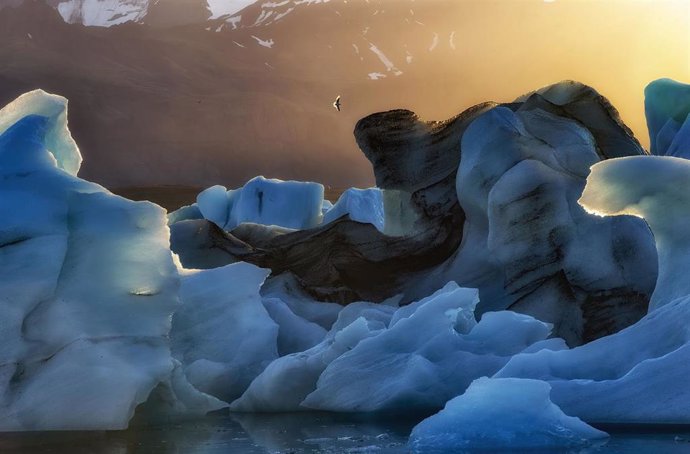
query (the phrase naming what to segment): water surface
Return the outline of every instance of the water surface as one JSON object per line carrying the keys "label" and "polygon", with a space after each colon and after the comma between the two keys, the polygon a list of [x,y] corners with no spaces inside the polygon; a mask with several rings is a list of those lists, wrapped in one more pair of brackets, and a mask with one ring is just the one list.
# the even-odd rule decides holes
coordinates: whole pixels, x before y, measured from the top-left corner
{"label": "water surface", "polygon": [[[193,422],[131,428],[125,431],[107,432],[64,432],[9,434],[0,435],[0,453],[109,454],[148,453],[153,454],[218,454],[223,453],[270,454],[308,454],[365,453],[389,454],[408,453],[407,438],[416,421],[365,417],[327,414],[283,414],[279,415],[242,415],[216,416]],[[549,450],[543,452],[570,454],[602,454],[625,453],[681,454],[690,453],[690,427],[645,427],[604,427],[612,436],[605,444],[571,450]],[[513,449],[501,452],[520,452]],[[455,451],[460,454],[469,451]]]}

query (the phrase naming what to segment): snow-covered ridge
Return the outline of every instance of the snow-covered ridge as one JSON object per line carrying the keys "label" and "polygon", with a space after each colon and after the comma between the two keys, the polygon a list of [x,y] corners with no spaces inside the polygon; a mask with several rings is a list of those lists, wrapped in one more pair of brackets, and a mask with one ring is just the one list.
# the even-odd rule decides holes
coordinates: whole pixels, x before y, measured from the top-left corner
{"label": "snow-covered ridge", "polygon": [[[140,23],[145,23],[147,15],[153,7],[162,8],[179,0],[44,0],[56,9],[67,23],[99,27],[108,27],[129,22]],[[236,28],[242,21],[244,26],[259,26],[268,25],[282,19],[300,6],[327,3],[331,0],[289,0],[264,2],[260,4],[258,15],[253,15],[244,22],[238,13],[244,9],[258,3],[258,0],[197,0],[200,7],[207,8],[209,16],[207,20],[224,20]],[[188,2],[184,2],[183,7],[193,6]]]}
{"label": "snow-covered ridge", "polygon": [[58,3],[57,9],[60,14],[67,23],[79,23],[88,26],[108,27],[128,22],[141,22],[148,12],[150,2],[147,0],[66,0]]}

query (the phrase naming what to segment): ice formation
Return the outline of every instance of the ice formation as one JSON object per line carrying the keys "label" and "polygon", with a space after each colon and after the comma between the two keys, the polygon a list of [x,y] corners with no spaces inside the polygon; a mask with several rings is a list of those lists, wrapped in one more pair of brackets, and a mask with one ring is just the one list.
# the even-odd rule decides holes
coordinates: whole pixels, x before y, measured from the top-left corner
{"label": "ice formation", "polygon": [[[462,392],[476,377],[493,374],[505,364],[511,355],[529,348],[550,348],[551,342],[541,343],[550,333],[550,326],[526,316],[509,312],[487,313],[478,324],[474,318],[474,308],[478,300],[476,290],[460,288],[454,283],[450,283],[433,295],[412,305],[399,308],[368,303],[355,303],[344,308],[323,342],[308,350],[283,357],[270,364],[240,399],[232,404],[231,409],[245,411],[291,411],[309,409],[350,412],[365,412],[403,409],[408,411],[441,407],[449,399]],[[496,332],[511,333],[500,338],[495,336]]]}
{"label": "ice formation", "polygon": [[[479,288],[483,303],[479,312],[509,308],[557,325],[556,334],[574,345],[606,333],[596,333],[613,321],[620,328],[630,325],[646,312],[647,296],[652,293],[656,271],[654,243],[645,222],[633,217],[602,218],[588,214],[577,203],[591,166],[599,161],[603,143],[580,123],[545,110],[532,107],[527,103],[516,111],[503,107],[496,107],[473,121],[462,138],[462,154],[457,177],[457,197],[466,216],[463,244],[455,258],[446,265],[466,286]],[[606,323],[614,307],[618,318]],[[594,260],[599,266],[591,267]]]}
{"label": "ice formation", "polygon": [[353,221],[372,224],[380,231],[384,230],[384,212],[382,191],[377,188],[362,189],[350,188],[343,193],[335,204],[323,198],[324,187],[317,183],[286,181],[256,177],[248,182],[244,187],[233,190],[229,190],[219,185],[209,187],[200,193],[195,204],[183,207],[169,215],[169,225],[188,220],[205,218],[228,232],[244,223],[250,223],[301,230],[315,227],[320,224],[328,224],[346,215]]}
{"label": "ice formation", "polygon": [[690,197],[686,195],[684,188],[690,187],[690,161],[681,158],[669,157],[646,156],[622,158],[603,162],[593,167],[580,201],[585,208],[595,213],[616,216],[626,214],[643,218],[650,227],[654,235],[659,258],[659,273],[655,289],[650,302],[650,311],[677,298],[690,294],[690,282],[686,277],[686,266],[690,259],[690,233],[687,228],[686,220],[690,211]]}
{"label": "ice formation", "polygon": [[513,357],[496,376],[533,378],[548,381],[553,388],[552,399],[566,412],[591,422],[644,423],[689,423],[690,419],[687,409],[690,404],[690,395],[683,385],[690,345],[688,326],[690,319],[690,290],[684,272],[689,255],[687,234],[684,221],[690,211],[690,205],[681,189],[690,184],[690,162],[682,158],[645,156],[614,159],[594,165],[579,203],[586,208],[601,215],[613,216],[627,214],[644,217],[653,232],[659,253],[659,278],[650,306],[650,313],[638,323],[620,332],[571,350],[521,354]]}
{"label": "ice formation", "polygon": [[377,188],[362,189],[350,188],[343,193],[335,204],[325,212],[322,223],[326,224],[346,215],[353,221],[372,224],[380,231],[384,232],[384,214],[383,199],[381,190]]}
{"label": "ice formation", "polygon": [[168,341],[171,315],[177,306],[178,276],[170,251],[164,210],[148,202],[132,202],[111,194],[99,186],[79,179],[75,176],[82,158],[66,127],[66,100],[37,90],[21,97],[0,111],[0,274],[0,306],[3,316],[0,337],[3,346],[0,362],[0,431],[47,430],[124,429],[135,410],[160,383],[170,380],[173,367]]}
{"label": "ice formation", "polygon": [[[43,141],[45,148],[50,152],[57,162],[57,167],[71,174],[76,176],[81,165],[82,157],[76,144],[67,126],[67,100],[59,96],[49,94],[41,90],[36,90],[22,95],[0,110],[0,135],[24,117],[31,115],[38,115],[46,118],[45,131]],[[6,147],[4,152],[14,154],[16,153]],[[17,159],[16,155],[11,159]]]}
{"label": "ice formation", "polygon": [[660,79],[649,84],[645,90],[645,110],[650,138],[651,152],[656,155],[690,158],[690,85],[667,79]]}
{"label": "ice formation", "polygon": [[538,450],[579,447],[606,438],[608,435],[565,413],[549,399],[550,386],[546,383],[535,380],[480,378],[471,384],[465,394],[449,401],[441,412],[423,421],[413,429],[409,443],[414,452],[462,452],[466,450],[489,452],[502,449],[521,450]]}
{"label": "ice formation", "polygon": [[[242,188],[228,191],[225,187],[219,185],[210,187],[198,195],[196,204],[202,216],[225,230],[231,230],[243,223],[251,223],[276,226],[293,229],[306,229],[318,225],[322,218],[324,187],[317,183],[285,181],[255,177]],[[176,220],[190,219],[194,215],[191,208],[185,207],[184,215],[180,210],[174,213]]]}
{"label": "ice formation", "polygon": [[552,387],[551,398],[565,412],[589,422],[628,423],[690,423],[690,415],[687,410],[690,405],[690,393],[685,385],[690,355],[690,297],[684,297],[667,304],[652,312],[636,324],[620,332],[571,350],[553,351],[520,354],[512,358],[495,377],[513,377],[537,379],[547,381]]}
{"label": "ice formation", "polygon": [[[416,427],[411,440],[413,448],[537,448],[580,445],[605,436],[576,418],[591,422],[690,423],[690,395],[685,388],[690,352],[690,288],[683,274],[690,249],[685,220],[690,207],[682,189],[690,185],[690,162],[677,157],[623,156],[643,153],[606,101],[590,88],[565,82],[531,94],[509,105],[480,105],[445,123],[421,123],[412,112],[394,111],[361,120],[355,133],[384,189],[349,190],[333,205],[323,200],[323,185],[255,178],[236,191],[215,185],[198,195],[197,203],[169,215],[149,202],[131,202],[76,177],[82,158],[67,128],[66,100],[36,90],[0,110],[0,302],[2,313],[0,376],[0,430],[123,429],[134,419],[190,417],[227,406],[236,412],[298,411],[376,412],[445,409]],[[663,80],[648,87],[647,110],[659,144],[673,133],[665,153],[681,156],[685,124],[675,127],[684,110],[683,88]],[[169,240],[187,268],[175,262]],[[573,345],[599,339],[569,350],[560,336]]]}
{"label": "ice formation", "polygon": [[215,269],[189,272],[182,276],[180,292],[182,304],[173,317],[171,339],[173,356],[181,362],[185,373],[191,383],[201,391],[229,402],[240,396],[258,374],[273,360],[277,358],[278,326],[271,318],[262,303],[259,290],[267,275],[267,271],[246,263],[238,263]]}

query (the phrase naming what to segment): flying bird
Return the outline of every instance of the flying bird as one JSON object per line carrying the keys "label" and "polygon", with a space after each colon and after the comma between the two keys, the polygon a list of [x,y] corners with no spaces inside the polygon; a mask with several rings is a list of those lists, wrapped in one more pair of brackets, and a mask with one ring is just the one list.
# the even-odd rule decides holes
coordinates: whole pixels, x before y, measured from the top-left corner
{"label": "flying bird", "polygon": [[340,102],[341,96],[337,96],[337,97],[334,103],[333,102],[333,107],[336,109],[340,112],[341,110],[341,104]]}

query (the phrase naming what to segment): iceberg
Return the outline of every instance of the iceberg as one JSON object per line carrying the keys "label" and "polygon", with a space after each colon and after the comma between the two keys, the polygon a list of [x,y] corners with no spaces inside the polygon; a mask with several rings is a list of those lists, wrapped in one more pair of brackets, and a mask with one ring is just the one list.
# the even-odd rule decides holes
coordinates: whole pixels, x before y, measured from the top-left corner
{"label": "iceberg", "polygon": [[452,282],[433,295],[410,306],[402,307],[394,313],[389,327],[384,326],[378,334],[362,341],[329,364],[319,378],[316,388],[301,404],[306,407],[319,410],[347,412],[366,412],[399,410],[416,411],[441,408],[445,402],[464,391],[475,378],[495,373],[515,354],[547,338],[551,332],[551,326],[528,316],[506,311],[486,313],[478,323],[473,316],[478,299],[476,290],[461,288]]}
{"label": "iceberg", "polygon": [[67,101],[63,98],[37,91],[22,96],[0,111],[0,308],[2,315],[0,366],[0,431],[40,430],[97,430],[126,428],[137,406],[144,402],[158,384],[170,379],[173,367],[168,340],[170,319],[178,304],[178,275],[169,247],[165,210],[151,203],[130,201],[110,194],[104,188],[77,178],[81,155],[67,128]]}
{"label": "iceberg", "polygon": [[393,313],[384,306],[374,305],[370,303],[350,304],[340,312],[334,325],[322,342],[306,351],[284,356],[272,362],[251,384],[245,393],[230,405],[231,410],[242,412],[287,412],[308,410],[300,404],[316,387],[316,383],[328,364],[357,345],[361,340],[374,335],[383,329]]}
{"label": "iceberg", "polygon": [[[544,340],[549,336],[551,327],[530,317],[510,312],[488,313],[477,324],[473,311],[477,301],[477,290],[460,288],[454,283],[450,283],[430,297],[403,308],[362,302],[350,304],[340,311],[338,318],[322,342],[308,350],[281,357],[272,363],[255,379],[241,398],[231,404],[231,409],[238,411],[295,411],[308,409],[347,412],[369,412],[395,410],[415,411],[441,408],[446,401],[460,393],[477,377],[494,374],[507,362],[511,355],[529,348],[562,348],[562,344]],[[503,337],[496,337],[497,332],[505,333]]]}
{"label": "iceberg", "polygon": [[660,79],[650,83],[645,89],[645,111],[650,138],[651,153],[660,156],[672,156],[686,158],[690,158],[690,86],[670,79]]}
{"label": "iceberg", "polygon": [[549,399],[550,385],[537,380],[480,378],[472,383],[464,394],[449,401],[441,412],[426,419],[413,428],[409,443],[414,452],[493,452],[503,450],[538,450],[581,447],[606,439],[608,435],[565,413]]}
{"label": "iceberg", "polygon": [[457,177],[457,197],[466,216],[463,241],[454,258],[438,270],[441,276],[456,274],[463,286],[480,288],[481,302],[477,312],[508,309],[527,314],[555,325],[557,336],[564,338],[571,345],[578,345],[629,326],[645,314],[656,276],[656,251],[651,233],[643,220],[630,216],[603,218],[589,214],[577,203],[592,165],[601,160],[602,142],[579,122],[549,112],[549,103],[536,109],[535,100],[546,103],[533,95],[518,109],[496,107],[478,117],[470,124],[462,138],[462,154]]}
{"label": "iceberg", "polygon": [[567,413],[593,423],[626,423],[689,424],[690,418],[687,409],[690,404],[690,393],[685,385],[690,355],[690,297],[684,297],[662,306],[652,312],[636,324],[618,333],[570,350],[533,352],[516,355],[494,376],[501,378],[511,377],[536,379],[548,382],[553,387],[551,399]]}
{"label": "iceberg", "polygon": [[690,161],[681,158],[671,157],[645,156],[647,157],[629,157],[606,161],[592,167],[592,171],[579,202],[585,209],[600,215],[611,216],[630,215],[639,217],[644,219],[653,232],[658,253],[659,269],[657,282],[650,303],[650,311],[683,296],[690,294],[690,282],[686,277],[686,266],[690,259],[690,234],[687,229],[686,220],[690,210],[690,201],[684,189],[690,185]]}
{"label": "iceberg", "polygon": [[278,357],[277,347],[279,327],[271,318],[263,305],[259,290],[269,272],[248,263],[237,263],[214,269],[187,271],[181,277],[180,297],[183,303],[175,313],[172,321],[171,340],[172,354],[181,363],[186,376],[192,385],[199,390],[227,402],[231,402],[241,395],[255,377],[259,375],[268,364]]}
{"label": "iceberg", "polygon": [[[275,179],[267,179],[260,176],[252,179],[241,188],[228,191],[225,187],[218,185],[207,188],[198,195],[196,205],[202,216],[224,230],[229,231],[243,223],[252,223],[300,230],[314,227],[321,222],[324,203],[324,188],[322,184],[308,182],[286,181]],[[194,218],[195,212],[191,207],[184,207],[173,214],[172,219],[180,221]]]}
{"label": "iceberg", "polygon": [[690,209],[683,188],[690,184],[690,161],[674,157],[647,156],[618,158],[594,165],[579,203],[589,211],[604,216],[632,215],[645,218],[656,238],[659,260],[659,278],[651,301],[649,314],[637,323],[620,332],[571,350],[518,354],[495,376],[540,379],[552,384],[552,400],[566,412],[591,422],[638,423],[689,423],[690,419],[687,409],[690,404],[690,395],[684,386],[690,348],[690,290],[684,272],[688,255],[688,235],[684,222]]}
{"label": "iceberg", "polygon": [[344,216],[348,216],[352,221],[373,224],[380,232],[384,232],[384,209],[382,191],[377,188],[362,189],[350,188],[343,193],[335,204],[325,212],[323,219],[323,224],[327,224],[336,220]]}

